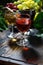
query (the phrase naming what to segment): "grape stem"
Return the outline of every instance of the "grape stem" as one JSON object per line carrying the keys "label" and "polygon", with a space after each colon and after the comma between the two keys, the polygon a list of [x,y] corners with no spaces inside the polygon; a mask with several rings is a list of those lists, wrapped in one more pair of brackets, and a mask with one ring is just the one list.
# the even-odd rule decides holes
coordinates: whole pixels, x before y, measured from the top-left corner
{"label": "grape stem", "polygon": [[15,15],[16,19],[17,18],[15,14],[19,11],[15,12],[11,9],[9,7],[5,7],[3,8],[8,10]]}

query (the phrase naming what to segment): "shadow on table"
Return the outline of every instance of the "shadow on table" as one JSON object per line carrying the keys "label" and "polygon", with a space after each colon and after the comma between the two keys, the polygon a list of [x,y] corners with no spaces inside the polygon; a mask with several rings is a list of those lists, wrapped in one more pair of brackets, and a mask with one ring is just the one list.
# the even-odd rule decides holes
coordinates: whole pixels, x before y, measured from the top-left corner
{"label": "shadow on table", "polygon": [[28,39],[30,43],[31,46],[35,47],[39,47],[43,46],[43,39],[42,41],[41,37],[34,36],[30,36]]}

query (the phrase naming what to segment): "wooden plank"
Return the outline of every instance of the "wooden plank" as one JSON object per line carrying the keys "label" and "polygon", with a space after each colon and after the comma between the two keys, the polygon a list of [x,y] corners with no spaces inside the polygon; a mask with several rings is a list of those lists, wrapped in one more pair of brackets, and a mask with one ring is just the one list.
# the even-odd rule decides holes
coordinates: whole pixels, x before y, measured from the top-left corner
{"label": "wooden plank", "polygon": [[[3,60],[7,61],[8,60],[10,62],[14,63],[14,61],[21,64],[24,64],[22,63],[26,62],[24,58],[22,56],[22,47],[16,46],[18,45],[11,44],[13,45],[9,44],[9,40],[7,39],[5,39],[5,42],[0,45],[0,60],[2,60],[3,62]],[[35,63],[39,63],[37,64],[42,63],[43,63],[43,46],[39,48],[33,48],[37,51],[38,51],[41,56],[41,58],[39,59],[40,60]],[[5,58],[2,58],[3,57]],[[16,60],[17,61],[15,61],[15,60]]]}
{"label": "wooden plank", "polygon": [[7,62],[3,61],[0,61],[0,65],[19,65],[16,63]]}
{"label": "wooden plank", "polygon": [[[1,48],[2,48],[2,51],[3,51],[3,49],[5,49],[4,53],[1,53],[1,56],[8,57],[13,59],[21,60],[21,61],[25,61],[24,58],[22,57],[22,47],[19,47],[19,46],[14,46],[15,45],[11,46],[9,44],[8,41],[7,41],[3,43],[3,46],[0,48],[1,51]],[[43,45],[42,48],[38,48],[38,49],[36,49],[38,52],[42,52],[42,53],[39,54],[42,54],[41,56],[42,56],[42,59],[37,62],[37,63],[43,63],[43,54],[42,53],[43,53]],[[42,50],[42,51],[41,51]],[[40,61],[40,62],[39,62]]]}

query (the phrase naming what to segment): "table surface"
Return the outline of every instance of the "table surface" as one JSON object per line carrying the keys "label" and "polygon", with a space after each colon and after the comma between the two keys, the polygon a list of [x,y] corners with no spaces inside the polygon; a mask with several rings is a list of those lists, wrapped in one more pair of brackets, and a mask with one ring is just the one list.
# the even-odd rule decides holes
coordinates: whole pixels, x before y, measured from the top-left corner
{"label": "table surface", "polygon": [[[22,54],[22,47],[21,47],[14,45],[9,45],[9,40],[7,36],[9,33],[5,31],[4,32],[0,32],[0,60],[8,62],[16,63],[22,65],[29,65],[23,57]],[[41,47],[35,48],[34,48],[37,52],[38,50],[38,52],[40,55],[40,59],[36,62],[33,64],[38,64],[36,63],[41,64],[43,65],[43,45]]]}

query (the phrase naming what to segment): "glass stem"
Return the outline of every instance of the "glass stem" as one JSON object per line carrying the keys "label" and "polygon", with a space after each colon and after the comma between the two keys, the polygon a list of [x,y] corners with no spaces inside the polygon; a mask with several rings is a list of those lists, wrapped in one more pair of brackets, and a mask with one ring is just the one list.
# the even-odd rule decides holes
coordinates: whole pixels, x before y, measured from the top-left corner
{"label": "glass stem", "polygon": [[23,45],[25,48],[25,36],[23,31],[22,34]]}
{"label": "glass stem", "polygon": [[13,33],[14,35],[13,28],[14,25],[12,23],[11,27],[12,31],[11,29],[12,33],[11,31],[11,36],[13,39]]}
{"label": "glass stem", "polygon": [[15,25],[12,25],[14,24],[8,26],[8,27],[11,32],[10,35],[7,36],[10,38],[14,38],[13,26]]}

